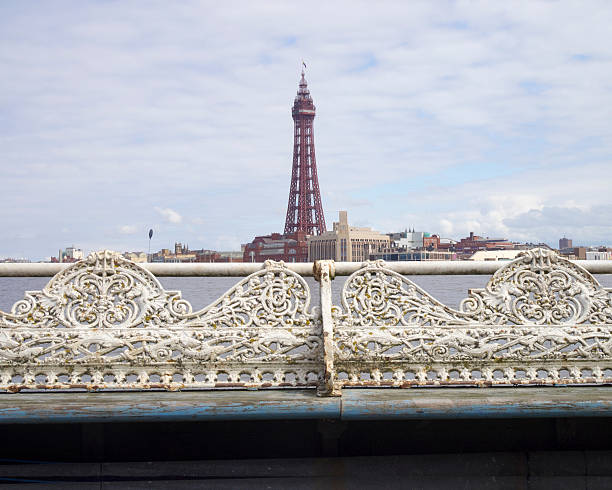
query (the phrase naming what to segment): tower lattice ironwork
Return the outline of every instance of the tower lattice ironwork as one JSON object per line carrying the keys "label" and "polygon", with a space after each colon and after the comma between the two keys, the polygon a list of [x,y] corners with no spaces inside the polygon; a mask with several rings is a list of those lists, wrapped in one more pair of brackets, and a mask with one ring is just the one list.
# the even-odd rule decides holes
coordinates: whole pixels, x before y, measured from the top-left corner
{"label": "tower lattice ironwork", "polygon": [[289,234],[299,232],[304,232],[310,235],[322,234],[326,229],[318,181],[315,153],[313,125],[315,114],[315,107],[306,82],[304,71],[302,71],[297,95],[292,110],[292,115],[294,122],[294,142],[292,174],[284,233]]}

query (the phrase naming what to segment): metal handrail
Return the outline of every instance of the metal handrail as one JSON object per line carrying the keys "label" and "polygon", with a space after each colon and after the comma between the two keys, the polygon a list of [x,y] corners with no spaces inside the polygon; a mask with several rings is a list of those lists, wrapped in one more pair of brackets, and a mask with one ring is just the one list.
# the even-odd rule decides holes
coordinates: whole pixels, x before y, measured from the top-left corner
{"label": "metal handrail", "polygon": [[[143,263],[139,265],[159,277],[243,277],[265,269],[265,263]],[[428,261],[416,262],[386,262],[384,267],[395,272],[406,275],[491,275],[509,262],[505,261]],[[72,264],[68,263],[1,263],[0,268],[0,277],[51,277]],[[589,260],[578,260],[573,262],[593,274],[612,274],[612,260],[607,261]],[[359,262],[334,262],[335,276],[347,276],[359,270],[363,264]],[[286,267],[299,275],[309,277],[314,276],[313,262],[307,263],[287,263]]]}
{"label": "metal handrail", "polygon": [[[0,312],[0,390],[47,389],[151,389],[317,387],[319,395],[338,395],[343,387],[369,387],[612,384],[612,289],[602,287],[589,272],[612,273],[612,261],[570,261],[547,249],[532,249],[511,262],[399,262],[337,263],[328,260],[293,265],[270,261],[261,264],[135,264],[113,251],[100,251],[75,264],[2,264],[3,276],[48,275],[58,272],[43,290],[27,292],[9,313]],[[167,291],[153,276],[246,276],[206,308],[196,311],[175,291]],[[448,307],[401,274],[493,274],[484,288],[471,289],[458,310]],[[339,303],[333,304],[332,278],[352,274],[344,284]],[[300,276],[314,276],[319,286],[312,287]],[[310,306],[316,296],[319,304]]]}

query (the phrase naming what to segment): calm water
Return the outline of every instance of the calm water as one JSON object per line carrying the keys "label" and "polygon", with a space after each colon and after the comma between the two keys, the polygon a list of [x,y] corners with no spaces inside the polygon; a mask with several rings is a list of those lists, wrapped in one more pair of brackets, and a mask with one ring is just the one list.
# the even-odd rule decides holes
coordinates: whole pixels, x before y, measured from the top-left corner
{"label": "calm water", "polygon": [[[239,282],[241,278],[233,278],[221,277],[215,278],[199,277],[177,278],[168,277],[159,279],[166,290],[182,290],[182,297],[190,301],[195,311],[211,303],[234,285]],[[468,289],[473,288],[484,287],[490,276],[480,275],[466,275],[462,276],[407,276],[437,299],[451,307],[457,308],[461,300],[467,296]],[[0,277],[0,310],[9,311],[14,303],[23,298],[25,290],[41,290],[47,283],[50,278],[14,278]],[[338,277],[332,282],[334,304],[340,304],[340,292],[346,277]],[[313,298],[313,304],[318,304],[318,288],[313,278],[306,278],[311,290]],[[612,275],[597,275],[595,276],[604,287],[612,287]]]}

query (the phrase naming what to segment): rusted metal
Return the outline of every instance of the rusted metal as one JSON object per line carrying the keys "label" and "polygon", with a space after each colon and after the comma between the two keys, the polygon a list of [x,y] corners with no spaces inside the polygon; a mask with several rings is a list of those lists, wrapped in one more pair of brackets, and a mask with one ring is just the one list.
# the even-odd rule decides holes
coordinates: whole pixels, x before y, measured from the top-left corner
{"label": "rusted metal", "polygon": [[335,276],[334,266],[333,261],[324,260],[314,262],[314,268],[315,278],[319,283],[320,293],[321,315],[323,338],[323,350],[324,372],[323,381],[319,387],[318,394],[321,396],[340,396],[340,388],[335,381],[336,377],[334,367],[335,346],[334,337],[334,327],[332,313],[331,281]]}

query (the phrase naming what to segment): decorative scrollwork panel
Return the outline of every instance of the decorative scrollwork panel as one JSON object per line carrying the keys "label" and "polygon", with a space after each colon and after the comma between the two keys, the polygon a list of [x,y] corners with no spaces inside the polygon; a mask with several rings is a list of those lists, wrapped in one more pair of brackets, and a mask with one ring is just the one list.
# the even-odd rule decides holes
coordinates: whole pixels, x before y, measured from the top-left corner
{"label": "decorative scrollwork panel", "polygon": [[[19,388],[63,388],[67,385],[97,387],[148,387],[160,385],[171,388],[230,386],[306,386],[314,384],[322,372],[321,326],[318,313],[310,311],[310,291],[303,278],[290,271],[281,263],[267,262],[263,269],[242,280],[209,306],[197,312],[177,292],[164,290],[152,274],[115,253],[106,251],[92,254],[86,259],[69,267],[54,277],[42,291],[27,292],[25,299],[17,303],[9,314],[0,312],[0,386],[9,389],[17,380]],[[203,377],[190,377],[192,372],[201,373]],[[60,382],[58,373],[66,374]]]}
{"label": "decorative scrollwork panel", "polygon": [[320,262],[321,297],[326,311],[310,307],[311,294],[305,280],[281,263],[267,262],[259,271],[242,280],[212,304],[197,312],[175,291],[166,291],[152,274],[114,252],[97,252],[56,274],[42,291],[31,291],[7,313],[0,312],[0,390],[74,388],[99,389],[164,389],[244,387],[248,388],[318,386],[321,394],[336,394],[341,386],[372,386],[538,384],[612,383],[612,294],[583,269],[547,250],[529,250],[497,271],[484,288],[470,291],[458,310],[447,307],[381,261],[367,263],[345,281],[341,307],[331,305],[332,263]]}
{"label": "decorative scrollwork panel", "polygon": [[516,326],[502,329],[476,325],[429,328],[419,327],[396,327],[370,328],[358,327],[338,329],[335,334],[336,348],[336,358],[340,361],[362,362],[367,361],[392,362],[396,361],[420,363],[478,361],[522,361],[526,362],[556,360],[599,360],[612,359],[612,327],[608,326],[593,327],[589,326],[558,327]]}
{"label": "decorative scrollwork panel", "polygon": [[374,386],[378,384],[396,386],[453,384],[525,384],[612,383],[612,296],[610,290],[604,289],[587,271],[549,250],[535,249],[526,252],[497,271],[483,289],[471,290],[458,311],[443,305],[408,279],[388,269],[383,261],[367,262],[346,281],[342,293],[342,309],[335,308],[336,327],[334,331],[335,381],[336,386]]}
{"label": "decorative scrollwork panel", "polygon": [[494,274],[485,288],[472,290],[469,295],[461,304],[460,309],[474,321],[491,324],[534,324],[549,325],[596,324],[612,323],[612,292],[608,289],[602,288],[595,278],[581,267],[563,258],[556,253],[545,249],[534,249],[526,252]]}

